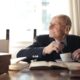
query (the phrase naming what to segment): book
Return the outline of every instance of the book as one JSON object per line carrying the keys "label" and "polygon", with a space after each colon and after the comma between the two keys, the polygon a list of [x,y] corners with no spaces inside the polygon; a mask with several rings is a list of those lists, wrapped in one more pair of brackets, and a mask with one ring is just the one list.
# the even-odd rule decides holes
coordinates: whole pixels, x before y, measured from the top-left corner
{"label": "book", "polygon": [[80,70],[80,63],[78,62],[65,62],[66,65],[70,71],[75,70]]}
{"label": "book", "polygon": [[32,70],[45,70],[54,69],[58,69],[62,70],[63,69],[68,70],[67,66],[63,63],[62,62],[58,62],[48,61],[50,62],[44,61],[34,61],[36,62],[31,62],[29,66],[29,69]]}

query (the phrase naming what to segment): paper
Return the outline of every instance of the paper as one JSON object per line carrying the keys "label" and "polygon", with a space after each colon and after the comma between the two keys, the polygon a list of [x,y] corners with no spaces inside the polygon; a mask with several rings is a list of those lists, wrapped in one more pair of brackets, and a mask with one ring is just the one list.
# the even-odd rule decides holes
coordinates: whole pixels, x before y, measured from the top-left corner
{"label": "paper", "polygon": [[18,57],[20,58],[15,58],[11,59],[11,64],[15,64],[22,60],[26,59],[26,57]]}

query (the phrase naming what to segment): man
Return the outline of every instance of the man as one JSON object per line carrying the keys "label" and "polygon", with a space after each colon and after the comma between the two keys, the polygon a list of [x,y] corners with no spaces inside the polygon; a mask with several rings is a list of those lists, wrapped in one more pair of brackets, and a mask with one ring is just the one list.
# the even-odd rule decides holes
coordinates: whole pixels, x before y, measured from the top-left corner
{"label": "man", "polygon": [[17,57],[25,57],[26,55],[26,60],[24,61],[31,62],[29,61],[33,59],[40,60],[53,61],[57,59],[60,59],[60,54],[62,53],[71,52],[72,54],[72,56],[74,60],[78,60],[80,57],[80,48],[79,50],[80,46],[80,37],[78,36],[73,35],[69,35],[69,32],[71,28],[71,21],[69,17],[65,15],[58,15],[54,17],[53,17],[50,24],[49,29],[49,35],[41,35],[37,37],[36,38],[35,42],[30,46],[25,49],[20,50],[17,55]]}

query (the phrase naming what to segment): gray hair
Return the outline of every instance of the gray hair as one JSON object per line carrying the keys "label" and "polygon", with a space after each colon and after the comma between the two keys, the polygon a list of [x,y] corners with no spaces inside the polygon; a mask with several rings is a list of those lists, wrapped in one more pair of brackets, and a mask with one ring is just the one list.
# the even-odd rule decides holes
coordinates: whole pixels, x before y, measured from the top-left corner
{"label": "gray hair", "polygon": [[72,24],[70,17],[66,15],[56,15],[58,16],[54,16],[60,19],[60,21],[62,21],[65,25],[69,27],[69,30],[71,28]]}

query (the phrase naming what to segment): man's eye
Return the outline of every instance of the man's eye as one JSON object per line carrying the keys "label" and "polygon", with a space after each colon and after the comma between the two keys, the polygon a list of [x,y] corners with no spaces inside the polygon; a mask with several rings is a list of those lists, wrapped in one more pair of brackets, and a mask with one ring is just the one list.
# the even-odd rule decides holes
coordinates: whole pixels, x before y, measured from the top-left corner
{"label": "man's eye", "polygon": [[55,25],[50,25],[49,29],[52,29],[54,26]]}
{"label": "man's eye", "polygon": [[54,24],[50,25],[52,26],[56,25]]}

